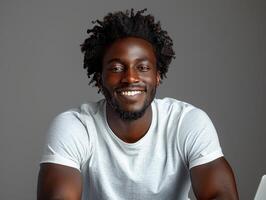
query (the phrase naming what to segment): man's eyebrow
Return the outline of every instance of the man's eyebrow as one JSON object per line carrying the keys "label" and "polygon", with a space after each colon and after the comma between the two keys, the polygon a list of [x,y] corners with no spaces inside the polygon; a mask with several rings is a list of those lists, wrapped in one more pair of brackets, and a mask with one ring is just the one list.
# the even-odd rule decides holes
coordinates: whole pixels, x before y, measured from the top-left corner
{"label": "man's eyebrow", "polygon": [[148,61],[150,60],[146,57],[142,57],[144,58],[139,58],[135,60],[138,62]]}
{"label": "man's eyebrow", "polygon": [[108,60],[107,64],[109,64],[113,62],[117,62],[122,63],[124,62],[119,58],[113,58],[109,60]]}
{"label": "man's eyebrow", "polygon": [[[108,59],[107,64],[109,64],[113,62],[125,63],[124,62],[122,59],[118,58],[113,58],[109,60]],[[137,58],[135,61],[137,62],[141,62],[148,61],[150,60],[146,57],[142,57],[144,58]]]}

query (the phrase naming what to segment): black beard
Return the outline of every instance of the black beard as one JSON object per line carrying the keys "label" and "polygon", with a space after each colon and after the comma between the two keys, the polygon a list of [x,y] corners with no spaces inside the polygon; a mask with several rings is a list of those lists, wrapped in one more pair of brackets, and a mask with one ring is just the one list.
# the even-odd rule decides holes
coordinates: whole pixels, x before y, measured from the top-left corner
{"label": "black beard", "polygon": [[125,121],[131,121],[136,120],[142,117],[144,114],[147,108],[148,107],[144,107],[139,111],[131,112],[127,111],[123,111],[119,106],[115,107],[114,108],[114,104],[113,107],[115,110],[119,115],[120,119],[124,120]]}
{"label": "black beard", "polygon": [[132,112],[128,111],[124,111],[119,105],[116,101],[113,100],[111,95],[109,91],[103,86],[102,87],[102,92],[107,102],[116,112],[122,120],[127,121],[131,121],[136,120],[142,117],[144,114],[146,110],[151,104],[151,103],[155,97],[156,91],[156,87],[155,87],[151,90],[150,97],[150,98],[145,100],[144,105],[140,110]]}

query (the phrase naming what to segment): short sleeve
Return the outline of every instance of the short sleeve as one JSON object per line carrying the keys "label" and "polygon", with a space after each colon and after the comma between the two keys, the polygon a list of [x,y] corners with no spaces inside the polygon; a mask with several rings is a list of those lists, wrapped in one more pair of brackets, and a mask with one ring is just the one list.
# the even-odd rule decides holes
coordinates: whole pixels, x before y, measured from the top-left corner
{"label": "short sleeve", "polygon": [[90,154],[90,149],[89,140],[86,128],[80,120],[78,116],[79,114],[71,111],[67,111],[59,115],[54,119],[49,128],[47,133],[46,140],[42,157],[40,163],[52,163],[59,164],[75,168],[81,170],[82,166],[87,159]]}
{"label": "short sleeve", "polygon": [[207,163],[212,161],[218,158],[223,156],[218,137],[216,130],[212,122],[206,113],[200,109],[196,108],[195,107],[182,116],[181,122],[179,128],[179,146],[184,160],[190,169],[193,167]]}

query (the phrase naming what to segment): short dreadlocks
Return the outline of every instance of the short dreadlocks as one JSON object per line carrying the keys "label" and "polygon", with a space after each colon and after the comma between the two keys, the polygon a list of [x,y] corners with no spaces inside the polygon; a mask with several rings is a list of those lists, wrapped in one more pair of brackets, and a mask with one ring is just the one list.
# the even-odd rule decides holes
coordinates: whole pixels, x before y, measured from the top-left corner
{"label": "short dreadlocks", "polygon": [[160,21],[155,22],[153,15],[145,15],[143,14],[147,9],[140,10],[135,13],[133,9],[123,12],[121,11],[107,14],[102,21],[96,20],[91,23],[96,24],[92,29],[88,29],[87,32],[89,36],[84,42],[81,46],[81,50],[84,54],[84,63],[83,67],[87,70],[87,75],[90,80],[89,84],[94,83],[94,86],[99,86],[97,81],[100,74],[102,70],[102,60],[106,47],[118,39],[126,37],[138,37],[144,39],[152,44],[153,48],[154,48],[157,62],[157,68],[160,74],[160,78],[163,79],[166,75],[170,63],[175,54],[173,50],[173,43],[171,39],[166,31],[161,29]]}

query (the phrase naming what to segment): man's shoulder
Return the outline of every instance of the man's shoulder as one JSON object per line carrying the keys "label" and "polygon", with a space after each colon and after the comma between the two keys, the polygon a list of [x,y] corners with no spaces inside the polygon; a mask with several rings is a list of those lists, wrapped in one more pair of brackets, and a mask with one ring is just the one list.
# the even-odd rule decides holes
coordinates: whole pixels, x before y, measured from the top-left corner
{"label": "man's shoulder", "polygon": [[193,109],[197,109],[196,107],[191,104],[184,101],[181,101],[173,98],[167,97],[166,97],[162,99],[157,99],[157,97],[154,101],[154,104],[159,108],[157,109],[167,112],[167,111],[176,112],[187,112]]}
{"label": "man's shoulder", "polygon": [[91,102],[93,101],[88,101],[80,105],[79,110],[80,114],[95,115],[98,113],[103,111],[104,103],[105,105],[105,99],[100,99],[102,100]]}
{"label": "man's shoulder", "polygon": [[210,120],[206,112],[200,108],[197,107],[189,103],[172,98],[166,97],[167,98],[159,99],[155,99],[154,103],[160,115],[165,117],[167,116],[178,119],[183,119],[180,122],[186,117],[186,121],[193,121],[194,124],[197,120],[200,124],[204,121],[210,121]]}
{"label": "man's shoulder", "polygon": [[86,119],[92,117],[94,117],[100,113],[102,113],[104,104],[105,102],[103,98],[102,100],[96,101],[95,102],[89,101],[83,103],[78,106],[67,110],[58,114],[55,118],[55,120],[73,121],[78,121],[82,122]]}

